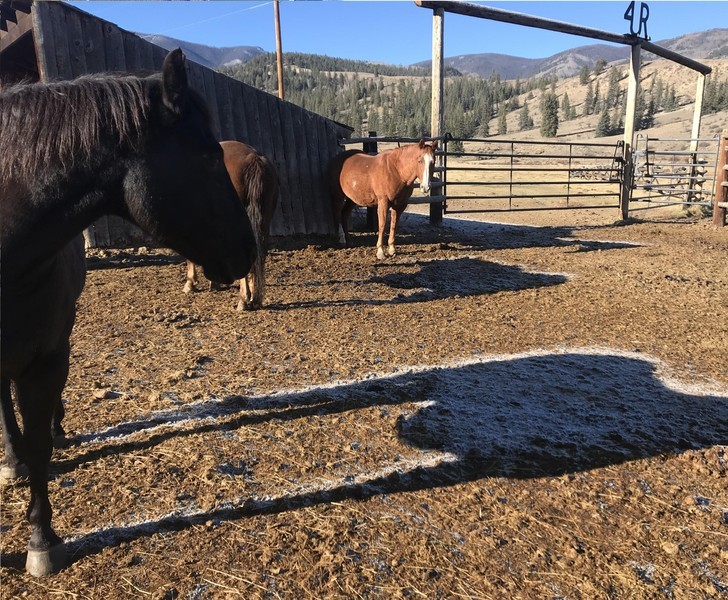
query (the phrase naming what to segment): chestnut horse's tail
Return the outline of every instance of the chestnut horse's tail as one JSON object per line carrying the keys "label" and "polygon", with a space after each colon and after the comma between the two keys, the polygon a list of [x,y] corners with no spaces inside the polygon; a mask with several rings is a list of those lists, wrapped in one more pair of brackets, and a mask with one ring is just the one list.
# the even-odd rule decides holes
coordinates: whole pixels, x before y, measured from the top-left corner
{"label": "chestnut horse's tail", "polygon": [[247,193],[247,203],[246,207],[256,240],[257,254],[249,276],[252,281],[252,302],[255,307],[262,307],[265,290],[265,272],[264,267],[268,249],[268,242],[270,226],[278,199],[279,191],[278,178],[275,169],[269,160],[264,155],[258,154],[243,174],[243,188]]}

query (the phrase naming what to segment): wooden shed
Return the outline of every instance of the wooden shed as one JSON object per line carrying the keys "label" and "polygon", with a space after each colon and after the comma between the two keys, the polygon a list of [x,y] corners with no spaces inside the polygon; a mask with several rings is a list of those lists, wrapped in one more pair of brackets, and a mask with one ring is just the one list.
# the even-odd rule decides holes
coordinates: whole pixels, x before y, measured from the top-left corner
{"label": "wooden shed", "polygon": [[[350,137],[352,129],[188,60],[189,83],[206,98],[211,110],[215,133],[220,140],[234,139],[250,144],[266,154],[277,167],[281,183],[281,198],[273,221],[271,235],[278,236],[317,234],[335,235],[328,190],[325,184],[325,170],[329,160],[341,150],[339,140]],[[142,73],[159,71],[167,51],[115,25],[62,2],[30,2],[26,0],[0,0],[0,85],[18,81],[49,81],[71,79],[84,74],[104,71]],[[141,232],[130,224],[116,217],[103,217],[87,231],[87,240],[91,245],[106,246],[138,243],[144,240]]]}

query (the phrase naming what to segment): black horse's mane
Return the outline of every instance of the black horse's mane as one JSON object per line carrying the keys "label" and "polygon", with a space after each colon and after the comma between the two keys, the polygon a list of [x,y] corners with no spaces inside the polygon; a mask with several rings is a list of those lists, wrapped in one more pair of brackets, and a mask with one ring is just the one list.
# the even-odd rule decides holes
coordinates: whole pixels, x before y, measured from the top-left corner
{"label": "black horse's mane", "polygon": [[[50,172],[68,172],[75,166],[93,163],[94,156],[101,147],[133,148],[140,144],[149,129],[149,121],[154,102],[161,102],[161,79],[159,75],[148,77],[95,74],[81,77],[75,80],[49,83],[19,84],[5,88],[0,96],[0,179],[38,177]],[[204,102],[193,92],[189,97],[199,108],[204,109]]]}
{"label": "black horse's mane", "polygon": [[51,83],[20,84],[6,88],[0,96],[0,178],[36,176],[50,170],[66,172],[76,165],[90,162],[105,136],[113,137],[105,143],[114,143],[126,147],[137,145],[146,131],[150,106],[149,79],[130,76],[89,75],[70,81]]}

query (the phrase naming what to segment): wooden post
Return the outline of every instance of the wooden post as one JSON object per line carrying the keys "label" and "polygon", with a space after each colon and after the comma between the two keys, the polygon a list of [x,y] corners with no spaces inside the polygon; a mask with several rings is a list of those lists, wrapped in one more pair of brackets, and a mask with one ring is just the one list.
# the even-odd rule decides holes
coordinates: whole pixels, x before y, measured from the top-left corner
{"label": "wooden post", "polygon": [[713,225],[723,227],[726,223],[726,215],[728,207],[728,169],[727,165],[728,145],[728,129],[722,131],[719,141],[718,153],[719,151],[715,180],[715,184],[713,204]]}
{"label": "wooden post", "polygon": [[[431,137],[436,138],[443,135],[443,101],[444,79],[444,8],[434,8],[433,13],[432,71],[431,125]],[[430,224],[441,224],[443,217],[443,203],[430,203]],[[436,163],[441,164],[441,160]]]}
{"label": "wooden post", "polygon": [[637,98],[639,87],[639,73],[641,48],[640,44],[633,44],[631,48],[628,83],[626,112],[625,116],[623,158],[623,178],[620,197],[620,205],[621,219],[626,220],[629,216],[629,206],[633,173],[633,154],[634,132]]}
{"label": "wooden post", "polygon": [[697,79],[697,83],[695,101],[690,145],[689,149],[691,153],[690,158],[691,166],[689,174],[690,178],[688,184],[689,192],[687,196],[688,202],[693,201],[694,197],[693,191],[695,184],[695,180],[698,172],[697,165],[698,157],[697,153],[699,142],[701,119],[706,76],[700,72]]}
{"label": "wooden post", "polygon": [[[376,207],[371,207],[366,209],[366,221],[367,231],[378,231],[377,211]],[[368,154],[376,154],[378,151],[378,145],[376,141],[363,143],[363,151]],[[369,131],[367,136],[374,138],[378,135],[376,131]]]}
{"label": "wooden post", "polygon": [[281,34],[280,19],[279,4],[279,0],[274,0],[274,13],[275,25],[276,47],[277,67],[278,89],[278,95],[281,100],[283,100],[285,96],[284,89],[283,64]]}

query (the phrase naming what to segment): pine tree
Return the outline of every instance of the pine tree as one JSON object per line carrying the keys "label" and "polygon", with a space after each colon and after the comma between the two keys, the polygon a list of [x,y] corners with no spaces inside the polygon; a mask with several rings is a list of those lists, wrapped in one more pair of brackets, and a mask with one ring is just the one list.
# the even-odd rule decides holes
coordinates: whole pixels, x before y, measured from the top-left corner
{"label": "pine tree", "polygon": [[591,82],[589,82],[584,102],[583,113],[584,116],[591,115],[593,111],[594,101],[594,94],[593,87]]}
{"label": "pine tree", "polygon": [[571,119],[571,115],[572,113],[570,101],[568,94],[565,92],[561,102],[561,106],[563,118],[564,121]]}
{"label": "pine tree", "polygon": [[602,112],[595,131],[595,137],[601,137],[611,135],[612,131],[609,114],[607,107],[606,106]]}
{"label": "pine tree", "polygon": [[601,112],[601,106],[600,84],[597,80],[594,90],[594,96],[593,103],[592,114],[597,114]]}
{"label": "pine tree", "polygon": [[580,71],[579,76],[579,81],[581,85],[587,85],[590,81],[590,72],[589,68],[585,64]]}
{"label": "pine tree", "polygon": [[540,132],[543,137],[555,137],[558,130],[558,116],[559,104],[557,96],[554,94],[548,93],[543,96],[541,110],[542,114]]}
{"label": "pine tree", "polygon": [[503,103],[499,111],[498,126],[498,134],[503,135],[507,133],[507,128],[506,111],[505,106]]}
{"label": "pine tree", "polygon": [[606,61],[603,59],[598,59],[595,64],[593,72],[595,76],[599,76],[603,71],[606,66]]}
{"label": "pine tree", "polygon": [[519,114],[519,127],[520,131],[524,131],[533,128],[534,123],[533,120],[530,116],[527,103],[524,104]]}
{"label": "pine tree", "polygon": [[606,108],[614,108],[617,104],[619,93],[619,73],[613,65],[609,71],[608,88],[605,99]]}

